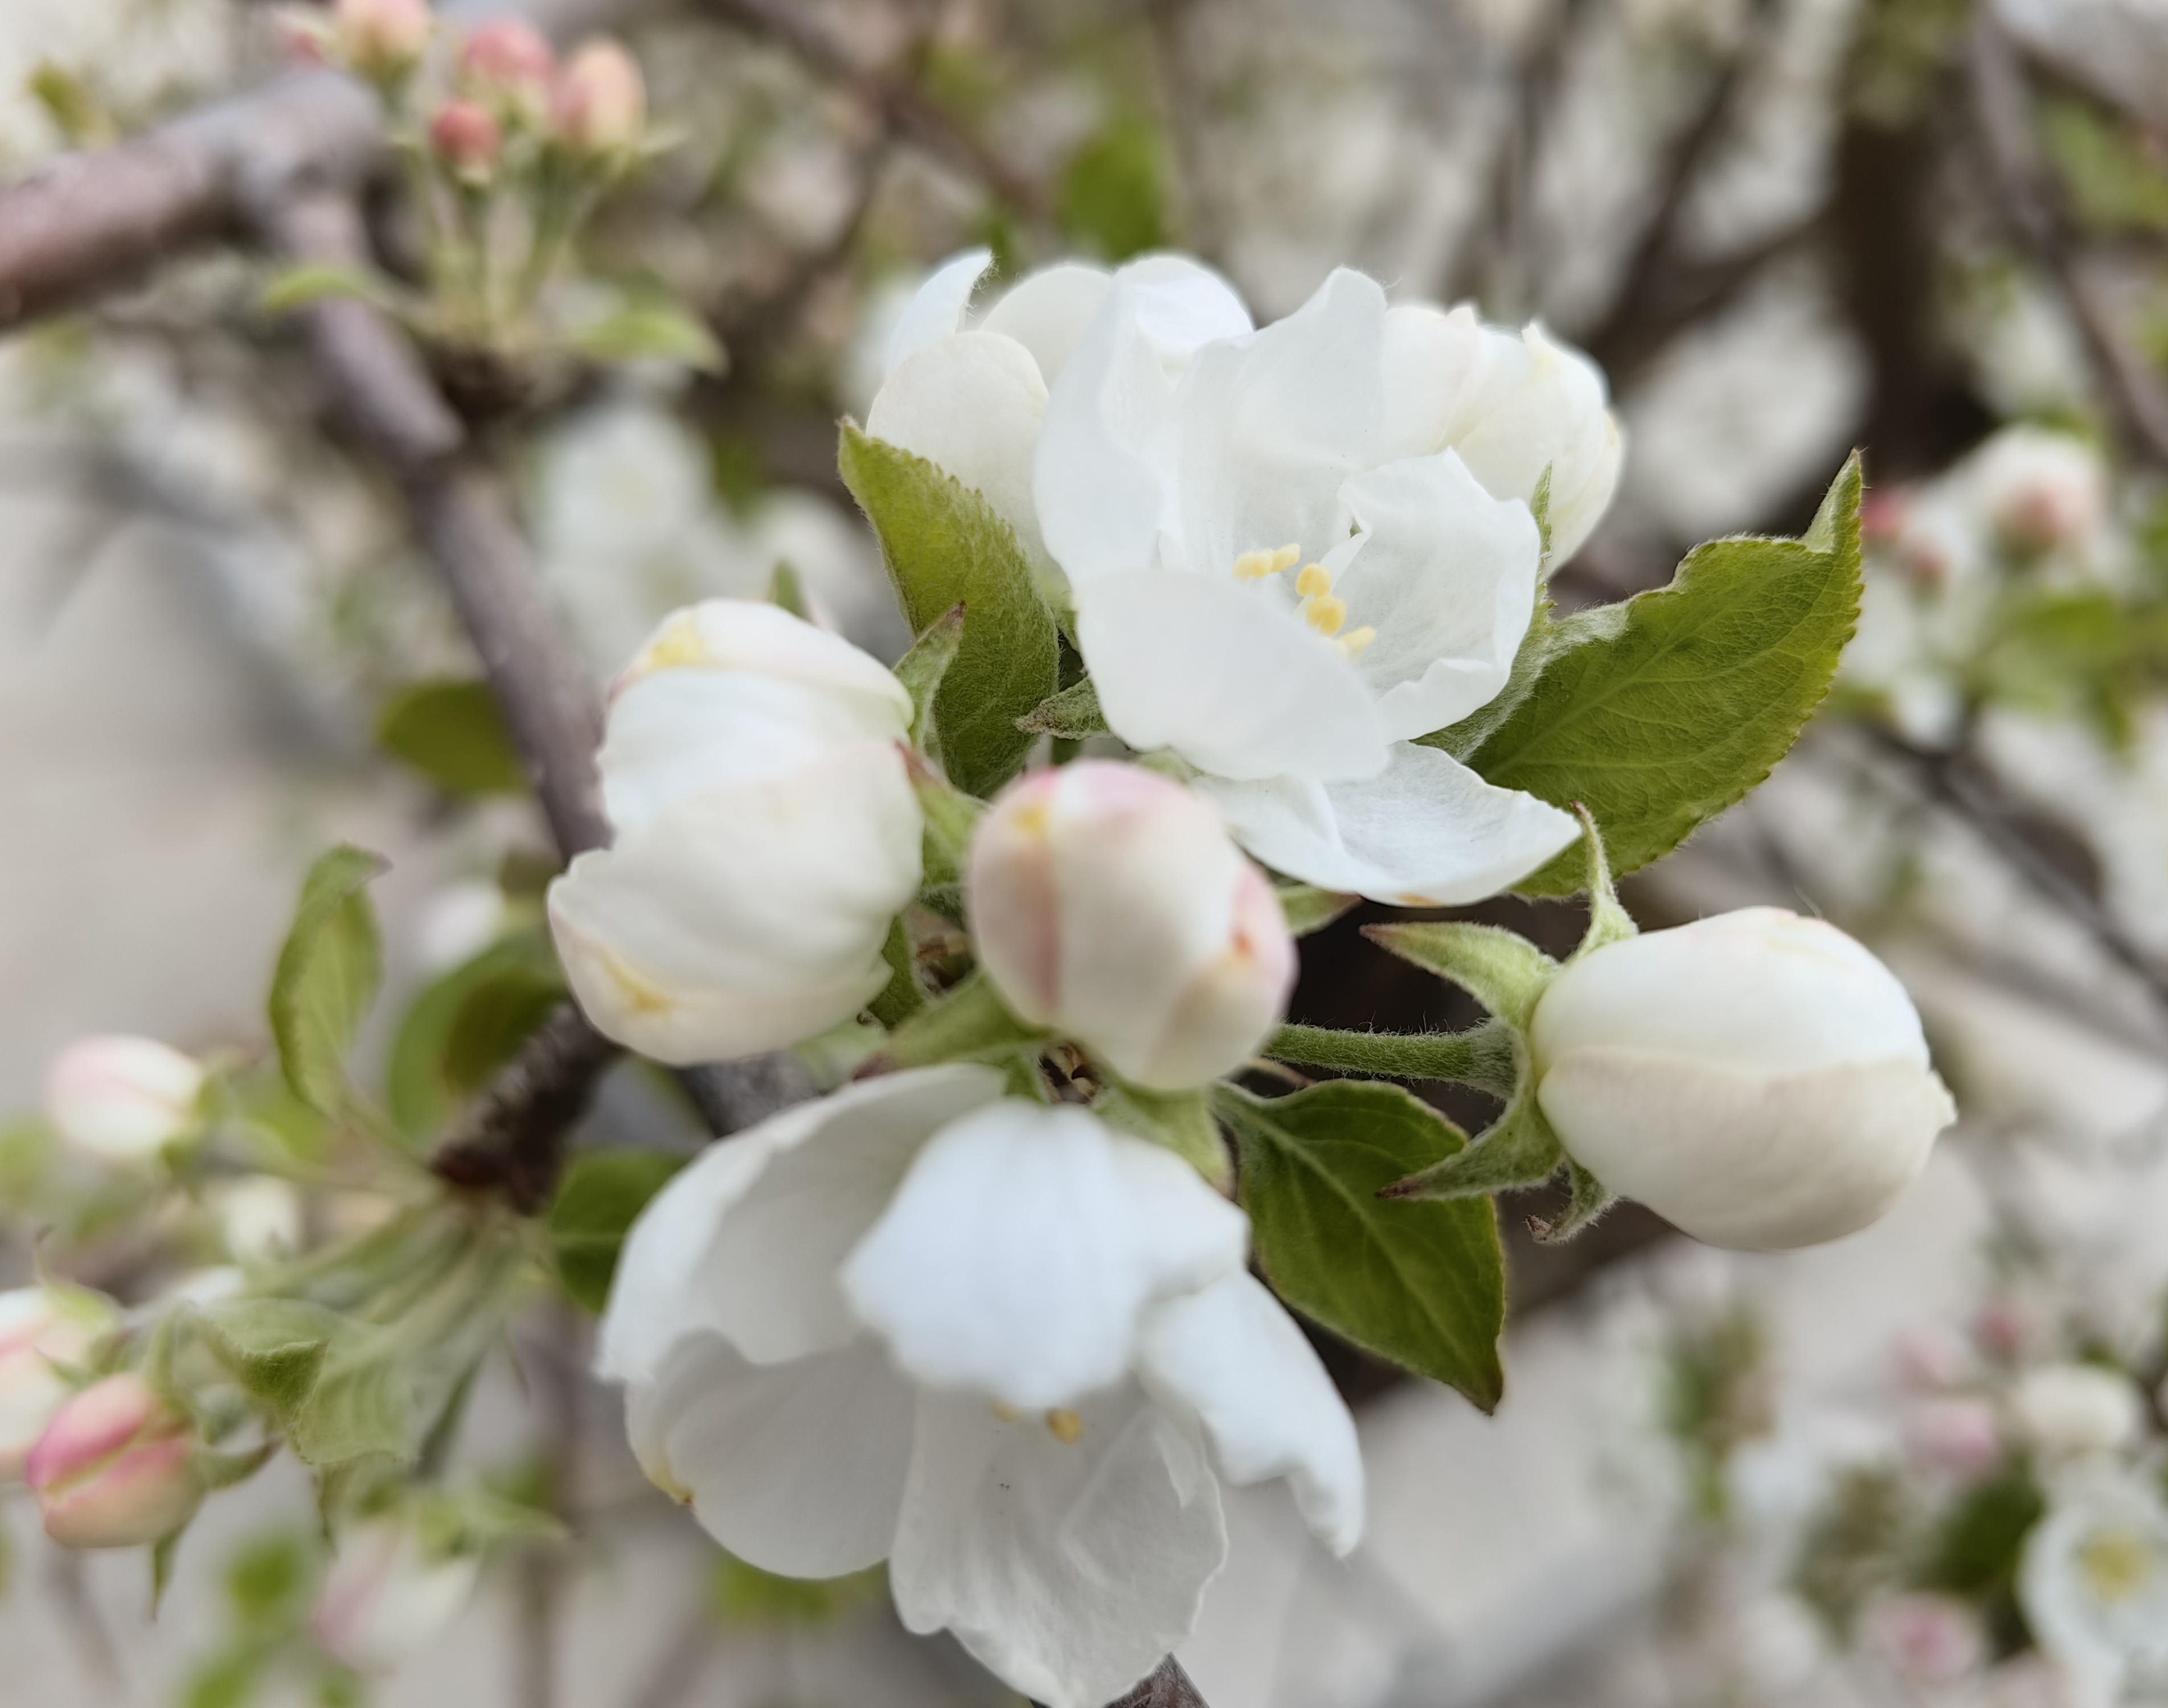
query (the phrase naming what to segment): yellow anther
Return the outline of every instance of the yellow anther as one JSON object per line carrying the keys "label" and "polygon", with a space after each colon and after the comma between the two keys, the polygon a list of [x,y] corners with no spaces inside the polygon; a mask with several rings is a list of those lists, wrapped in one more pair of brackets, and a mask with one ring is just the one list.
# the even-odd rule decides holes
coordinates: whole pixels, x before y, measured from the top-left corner
{"label": "yellow anther", "polygon": [[994,1414],[1002,1422],[1017,1422],[1023,1414],[1015,1408],[1003,1402],[995,1400],[991,1407]]}
{"label": "yellow anther", "polygon": [[708,650],[699,619],[690,610],[677,613],[624,673],[626,684],[663,670],[703,665],[709,661]]}
{"label": "yellow anther", "polygon": [[1313,562],[1302,569],[1296,580],[1295,587],[1298,594],[1305,597],[1314,597],[1329,594],[1334,583],[1331,573],[1321,564]]}
{"label": "yellow anther", "polygon": [[1080,1439],[1083,1428],[1082,1421],[1076,1411],[1066,1409],[1055,1409],[1045,1413],[1045,1423],[1050,1432],[1064,1445],[1073,1445]]}
{"label": "yellow anther", "polygon": [[1301,555],[1299,544],[1289,543],[1276,549],[1272,554],[1272,572],[1277,574],[1294,566]]}
{"label": "yellow anther", "polygon": [[1355,629],[1338,637],[1336,643],[1343,655],[1351,658],[1358,655],[1376,639],[1376,631],[1374,627],[1365,626]]}
{"label": "yellow anther", "polygon": [[1305,601],[1301,609],[1305,620],[1313,629],[1326,636],[1336,635],[1345,623],[1347,610],[1345,602],[1336,597],[1327,593],[1313,597]]}
{"label": "yellow anther", "polygon": [[1299,547],[1293,543],[1272,549],[1254,549],[1238,554],[1233,568],[1238,579],[1247,581],[1262,580],[1277,574],[1293,565],[1300,556]]}
{"label": "yellow anther", "polygon": [[2156,1564],[2144,1539],[2127,1530],[2107,1530],[2086,1536],[2078,1550],[2079,1566],[2088,1586],[2099,1599],[2112,1603],[2128,1600],[2144,1587],[2155,1573]]}

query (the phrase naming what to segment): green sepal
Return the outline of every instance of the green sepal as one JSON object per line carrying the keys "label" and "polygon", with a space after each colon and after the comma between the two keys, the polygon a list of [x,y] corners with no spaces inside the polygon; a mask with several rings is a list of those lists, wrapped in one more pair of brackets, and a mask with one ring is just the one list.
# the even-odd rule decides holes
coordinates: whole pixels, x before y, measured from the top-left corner
{"label": "green sepal", "polygon": [[1381,1196],[1395,1200],[1442,1201],[1472,1197],[1542,1185],[1554,1175],[1565,1159],[1563,1145],[1537,1105],[1533,1084],[1525,1082],[1502,1115],[1468,1147],[1387,1186]]}
{"label": "green sepal", "polygon": [[814,622],[814,613],[800,576],[787,558],[776,562],[771,576],[768,596],[768,602],[804,621]]}
{"label": "green sepal", "polygon": [[1060,740],[1080,740],[1109,733],[1093,683],[1087,676],[1052,695],[1016,721],[1018,729],[1028,734],[1049,735]]}
{"label": "green sepal", "polygon": [[1241,1155],[1240,1201],[1251,1218],[1259,1265],[1286,1302],[1354,1345],[1453,1387],[1487,1412],[1496,1405],[1504,1385],[1497,1345],[1504,1319],[1504,1274],[1495,1214],[1488,1204],[1393,1202],[1379,1196],[1384,1187],[1459,1150],[1464,1138],[1444,1117],[1400,1087],[1349,1080],[1319,1085],[1278,1099],[1262,1099],[1223,1083],[1213,1089],[1213,1106],[1236,1138]]}
{"label": "green sepal", "polygon": [[348,1112],[353,1101],[345,1068],[348,1054],[378,992],[382,976],[381,936],[364,886],[390,867],[384,857],[342,844],[317,858],[306,878],[295,918],[277,962],[268,1004],[270,1024],[285,1080],[297,1098],[321,1114],[337,1118]]}
{"label": "green sepal", "polygon": [[1637,936],[1639,929],[1618,899],[1603,841],[1597,824],[1585,806],[1576,801],[1572,809],[1582,825],[1586,878],[1590,905],[1590,921],[1570,960],[1576,961],[1609,944]]}
{"label": "green sepal", "polygon": [[890,968],[890,983],[868,1004],[869,1010],[883,1026],[893,1030],[926,1006],[927,999],[919,982],[916,952],[902,914],[892,920],[882,948],[883,959]]}
{"label": "green sepal", "polygon": [[1463,987],[1495,1016],[1524,1033],[1542,993],[1559,969],[1559,963],[1520,935],[1500,927],[1462,921],[1441,921],[1379,925],[1363,927],[1363,936],[1395,954]]}
{"label": "green sepal", "polygon": [[954,1061],[997,1062],[1035,1052],[1052,1034],[1018,1017],[1005,1005],[984,975],[974,973],[937,1002],[927,1006],[890,1035],[876,1059],[895,1069],[915,1068]]}
{"label": "green sepal", "polygon": [[1569,1203],[1555,1221],[1545,1222],[1532,1217],[1529,1223],[1536,1243],[1545,1246],[1566,1244],[1597,1221],[1617,1200],[1617,1195],[1610,1192],[1593,1174],[1570,1156],[1566,1160],[1570,1187]]}
{"label": "green sepal", "polygon": [[186,1522],[153,1544],[151,1552],[151,1592],[149,1600],[150,1616],[155,1620],[162,1607],[164,1596],[172,1582],[173,1563],[179,1543],[188,1527]]}
{"label": "green sepal", "polygon": [[1334,892],[1305,883],[1277,884],[1274,889],[1291,936],[1299,938],[1324,928],[1360,904],[1363,898],[1358,894]]}
{"label": "green sepal", "polygon": [[1459,1083],[1510,1097],[1518,1083],[1518,1061],[1512,1028],[1495,1019],[1463,1032],[1402,1034],[1338,1031],[1299,1025],[1283,1026],[1268,1040],[1260,1053],[1273,1059],[1387,1078]]}
{"label": "green sepal", "polygon": [[1108,1084],[1092,1105],[1092,1111],[1113,1128],[1161,1145],[1192,1164],[1214,1189],[1227,1192],[1235,1182],[1232,1159],[1204,1090],[1162,1093],[1130,1085],[1108,1076]]}
{"label": "green sepal", "polygon": [[907,748],[905,752],[910,777],[925,818],[922,863],[923,882],[930,899],[932,893],[961,882],[967,862],[970,843],[978,823],[987,810],[986,804],[960,790],[936,774],[920,756]]}
{"label": "green sepal", "polygon": [[913,708],[909,733],[911,742],[938,760],[933,708],[939,689],[960,648],[965,625],[966,607],[959,602],[927,627],[895,667],[894,674],[910,695]]}

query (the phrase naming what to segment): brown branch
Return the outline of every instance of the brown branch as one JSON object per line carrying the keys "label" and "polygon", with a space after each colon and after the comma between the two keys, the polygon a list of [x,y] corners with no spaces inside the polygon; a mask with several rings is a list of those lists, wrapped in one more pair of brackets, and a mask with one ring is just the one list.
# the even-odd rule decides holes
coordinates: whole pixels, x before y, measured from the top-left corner
{"label": "brown branch", "polygon": [[1047,199],[1042,186],[1018,171],[906,80],[859,63],[844,45],[814,21],[805,8],[789,0],[702,0],[707,14],[782,45],[821,76],[847,90],[887,125],[977,179],[1002,200],[1029,216],[1039,217],[1047,212]]}

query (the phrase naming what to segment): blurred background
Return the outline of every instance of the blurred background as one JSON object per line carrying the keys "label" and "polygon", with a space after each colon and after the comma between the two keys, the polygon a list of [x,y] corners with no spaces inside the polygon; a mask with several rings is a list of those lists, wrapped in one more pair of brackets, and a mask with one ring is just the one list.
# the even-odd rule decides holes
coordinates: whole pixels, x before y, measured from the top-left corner
{"label": "blurred background", "polygon": [[[1987,1703],[2086,1708],[2168,1690],[2168,1546],[2160,1518],[2168,1265],[2168,3],[2117,0],[685,0],[587,10],[634,47],[663,146],[611,189],[566,287],[666,304],[714,342],[539,378],[470,411],[515,484],[550,601],[598,685],[668,608],[705,595],[764,596],[784,565],[821,618],[887,659],[909,639],[835,466],[836,417],[865,411],[888,327],[932,263],[983,242],[1007,268],[1180,247],[1225,271],[1264,321],[1295,308],[1336,263],[1368,270],[1401,300],[1474,301],[1493,321],[1539,319],[1606,368],[1629,447],[1619,499],[1554,590],[1570,606],[1660,586],[1697,541],[1800,529],[1849,448],[1868,456],[1868,598],[1836,694],[1767,786],[1628,888],[1645,926],[1762,900],[1826,915],[1869,942],[1910,985],[1964,1117],[1895,1215],[1835,1246],[1771,1258],[1706,1251],[1629,1207],[1576,1244],[1541,1254],[1517,1230],[1539,1201],[1501,1205],[1514,1243],[1508,1398],[1498,1414],[1328,1348],[1362,1424],[1373,1488],[1369,1537],[1346,1563],[1315,1550],[1278,1490],[1230,1492],[1235,1553],[1183,1658],[1214,1708]],[[0,341],[0,1283],[29,1279],[39,1229],[60,1228],[69,1274],[139,1300],[366,1211],[246,1175],[164,1206],[146,1244],[140,1180],[60,1149],[36,1117],[50,1060],[82,1034],[135,1032],[247,1063],[264,1054],[263,990],[307,862],[341,838],[381,851],[389,995],[364,1056],[396,1080],[406,1005],[532,923],[550,846],[535,810],[482,764],[461,777],[403,763],[402,716],[475,662],[385,482],[338,429],[290,321],[264,310],[265,260],[210,241],[125,289]],[[568,1303],[536,1308],[492,1366],[458,1450],[479,1475],[553,1506],[571,1540],[503,1548],[457,1618],[381,1678],[323,1675],[306,1625],[321,1552],[305,1477],[284,1463],[208,1509],[154,1622],[142,1559],[56,1551],[8,1488],[0,1702],[41,1705],[373,1701],[514,1708],[866,1708],[1003,1700],[958,1651],[901,1634],[875,1585],[789,1586],[726,1559],[631,1466],[614,1395],[583,1376],[589,1319]],[[242,0],[10,0],[0,12],[0,171],[22,174],[282,75],[279,23]],[[1363,910],[1307,942],[1295,1019],[1395,1028],[1467,1022],[1444,987],[1364,943]],[[605,1088],[584,1142],[688,1146],[693,1129],[667,1094],[625,1068]],[[1480,910],[1562,947],[1579,933],[1574,908],[1502,902]],[[387,255],[402,241],[389,191],[370,203]],[[2073,1466],[2106,1518],[2070,1517]]]}

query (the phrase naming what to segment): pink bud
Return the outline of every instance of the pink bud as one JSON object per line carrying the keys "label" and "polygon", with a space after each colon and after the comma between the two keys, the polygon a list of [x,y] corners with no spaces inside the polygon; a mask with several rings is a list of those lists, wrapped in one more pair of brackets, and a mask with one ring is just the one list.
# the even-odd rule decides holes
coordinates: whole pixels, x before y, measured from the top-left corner
{"label": "pink bud", "polygon": [[1915,1456],[1928,1466],[1966,1479],[1984,1476],[2001,1461],[2002,1445],[1994,1408],[1986,1400],[1971,1397],[1948,1397],[1924,1403],[1913,1412],[1907,1434]]}
{"label": "pink bud", "polygon": [[463,93],[505,118],[538,126],[548,114],[555,73],[555,56],[548,42],[531,24],[517,19],[503,19],[482,25],[466,37],[460,58],[459,80]]}
{"label": "pink bud", "polygon": [[1975,1341],[1990,1356],[2001,1360],[2013,1359],[2022,1349],[2027,1325],[2022,1310],[2014,1303],[2006,1300],[1993,1302],[1983,1308],[1974,1320],[1973,1332]]}
{"label": "pink bud", "polygon": [[983,821],[970,847],[966,900],[981,963],[1001,995],[1024,1018],[1074,1037],[1123,1077],[1152,1090],[1177,1090],[1204,1085],[1253,1054],[1280,1019],[1295,974],[1295,949],[1270,883],[1233,846],[1214,808],[1186,788],[1140,767],[1105,761],[1083,761],[1034,774],[1009,788]]}
{"label": "pink bud", "polygon": [[205,1492],[194,1466],[195,1445],[188,1421],[138,1375],[123,1373],[107,1377],[73,1397],[55,1414],[29,1456],[24,1478],[38,1499],[47,1534],[54,1541],[72,1548],[130,1546],[158,1541],[180,1528],[192,1516]]}
{"label": "pink bud", "polygon": [[2081,545],[2102,522],[2106,507],[2106,478],[2100,456],[2087,443],[2065,433],[2020,426],[2003,430],[1985,444],[1973,460],[1973,473],[1991,522],[2010,544],[2023,551],[2042,551]]}
{"label": "pink bud", "polygon": [[29,1452],[72,1390],[56,1366],[80,1361],[115,1319],[110,1307],[95,1294],[35,1286],[0,1293],[0,1484],[21,1480]]}
{"label": "pink bud", "polygon": [[1895,1352],[1899,1370],[1907,1386],[1921,1391],[1932,1392],[1957,1386],[1970,1373],[1975,1361],[1971,1350],[1961,1335],[1943,1325],[1905,1329],[1898,1338]]}
{"label": "pink bud", "polygon": [[1986,1653],[1978,1621],[1965,1606],[1945,1598],[1929,1594],[1909,1594],[1895,1598],[1876,1610],[1871,1620],[1870,1642],[1887,1657],[1902,1676],[1912,1683],[1931,1686],[1950,1684],[1979,1665]]}
{"label": "pink bud", "polygon": [[1894,542],[1901,536],[1911,507],[1911,497],[1908,489],[1899,487],[1869,491],[1861,501],[1859,519],[1862,535],[1869,544],[1882,544]]}
{"label": "pink bud", "polygon": [[197,1062],[154,1039],[114,1035],[83,1039],[66,1048],[51,1065],[46,1087],[46,1113],[65,1139],[109,1160],[127,1161],[147,1158],[194,1127],[205,1075]]}
{"label": "pink bud", "polygon": [[502,134],[497,119],[486,109],[470,100],[454,99],[446,103],[433,117],[428,127],[428,141],[433,151],[459,179],[473,185],[486,183],[494,172],[502,153]]}
{"label": "pink bud", "polygon": [[595,39],[582,45],[573,55],[556,84],[553,104],[553,125],[559,141],[573,152],[592,156],[625,153],[638,146],[646,129],[646,105],[643,78],[637,62],[621,44],[608,39]]}
{"label": "pink bud", "polygon": [[332,40],[339,61],[359,76],[375,81],[402,74],[417,63],[428,42],[433,23],[426,0],[336,0]]}
{"label": "pink bud", "polygon": [[361,1523],[342,1534],[311,1621],[316,1636],[327,1651],[348,1667],[364,1673],[389,1672],[454,1621],[470,1597],[481,1561],[472,1553],[433,1557],[426,1551],[413,1525],[391,1518]]}

